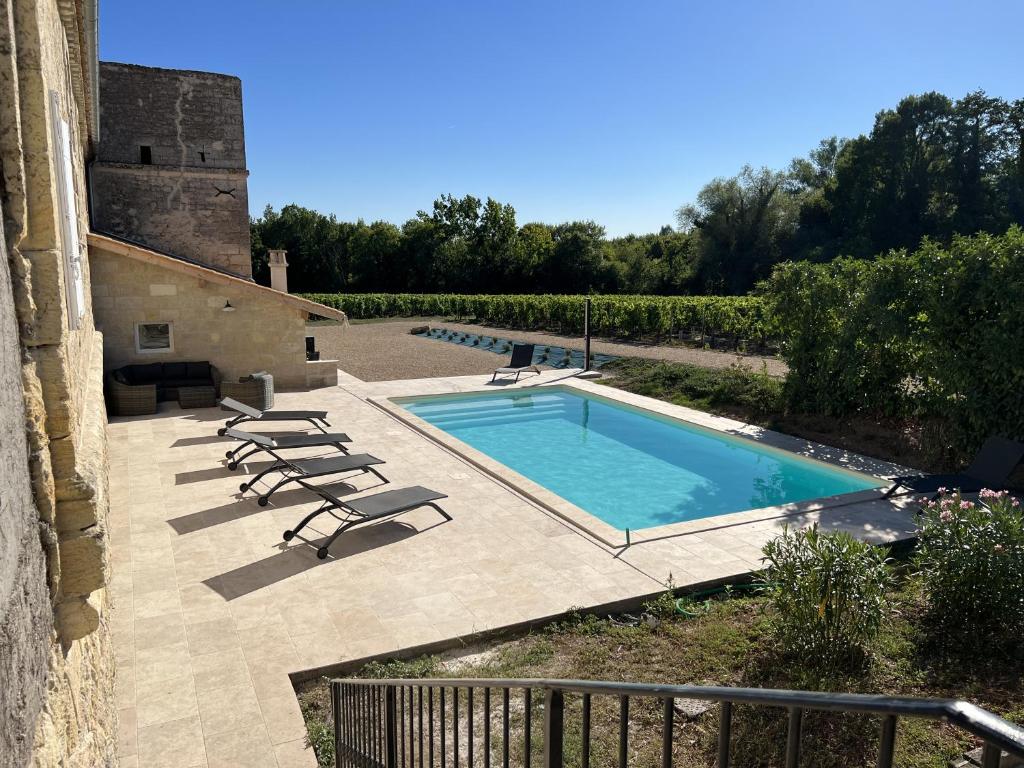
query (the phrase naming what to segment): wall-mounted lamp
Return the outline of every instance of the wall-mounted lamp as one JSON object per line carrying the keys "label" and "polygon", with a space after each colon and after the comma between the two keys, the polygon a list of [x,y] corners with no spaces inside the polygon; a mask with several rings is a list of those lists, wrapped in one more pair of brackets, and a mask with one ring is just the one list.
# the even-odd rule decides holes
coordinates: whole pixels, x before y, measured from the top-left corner
{"label": "wall-mounted lamp", "polygon": [[231,304],[229,300],[226,300],[225,304],[222,310],[224,312],[233,312],[236,308]]}

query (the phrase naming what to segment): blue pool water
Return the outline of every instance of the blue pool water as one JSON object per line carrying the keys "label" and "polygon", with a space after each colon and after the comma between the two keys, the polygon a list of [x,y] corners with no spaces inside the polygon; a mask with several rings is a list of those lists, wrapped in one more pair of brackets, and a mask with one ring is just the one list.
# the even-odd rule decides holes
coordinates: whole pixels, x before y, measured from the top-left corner
{"label": "blue pool water", "polygon": [[541,485],[619,530],[638,529],[878,487],[877,480],[785,452],[565,389],[547,388],[543,391],[413,398],[395,400],[411,413]]}

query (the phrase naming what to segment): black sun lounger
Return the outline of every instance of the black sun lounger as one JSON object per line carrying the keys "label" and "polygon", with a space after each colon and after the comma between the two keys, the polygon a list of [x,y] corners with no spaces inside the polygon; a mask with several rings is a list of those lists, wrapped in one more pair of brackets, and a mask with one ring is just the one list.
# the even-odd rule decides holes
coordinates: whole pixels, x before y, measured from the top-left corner
{"label": "black sun lounger", "polygon": [[937,494],[939,488],[947,488],[965,493],[973,493],[985,488],[1000,490],[1024,457],[1024,444],[1004,438],[992,436],[987,439],[971,463],[962,473],[951,474],[917,475],[893,478],[894,485],[885,492],[884,498],[892,497],[901,487],[907,489],[901,493]]}
{"label": "black sun lounger", "polygon": [[416,486],[382,492],[349,500],[341,500],[325,488],[298,480],[300,484],[320,496],[323,502],[317,509],[303,518],[295,529],[284,531],[283,538],[288,542],[311,521],[323,512],[337,510],[347,517],[317,550],[317,557],[324,560],[328,555],[330,545],[344,532],[362,524],[386,519],[420,507],[429,506],[441,514],[449,522],[452,517],[434,502],[448,497],[446,495],[420,486]]}
{"label": "black sun lounger", "polygon": [[251,488],[266,475],[273,472],[280,472],[282,477],[265,492],[257,497],[257,501],[260,506],[266,506],[272,494],[287,484],[324,476],[359,470],[365,473],[372,473],[386,485],[389,481],[372,467],[386,462],[368,454],[348,455],[302,459],[290,459],[282,458],[256,475],[250,481],[241,483],[240,489],[243,493]]}
{"label": "black sun lounger", "polygon": [[496,369],[492,377],[492,383],[498,375],[508,375],[515,374],[515,381],[517,381],[521,373],[529,371],[539,374],[540,370],[537,366],[533,364],[533,360],[535,345],[531,344],[514,344],[512,354],[509,366]]}
{"label": "black sun lounger", "polygon": [[[279,450],[313,447],[335,447],[343,453],[348,453],[343,444],[352,441],[345,433],[319,433],[296,435],[285,435],[275,436],[250,432],[228,428],[225,433],[243,443],[232,451],[227,451],[226,456],[229,460],[228,469],[233,470],[246,458],[254,454],[265,451],[279,462],[283,460],[278,454]],[[243,454],[239,453],[250,446],[254,446]]]}
{"label": "black sun lounger", "polygon": [[260,410],[228,397],[220,399],[220,405],[236,411],[237,415],[228,420],[222,428],[218,429],[218,435],[224,436],[228,429],[247,422],[307,421],[322,432],[327,433],[325,428],[330,426],[326,419],[327,411],[298,410],[294,411],[280,410]]}

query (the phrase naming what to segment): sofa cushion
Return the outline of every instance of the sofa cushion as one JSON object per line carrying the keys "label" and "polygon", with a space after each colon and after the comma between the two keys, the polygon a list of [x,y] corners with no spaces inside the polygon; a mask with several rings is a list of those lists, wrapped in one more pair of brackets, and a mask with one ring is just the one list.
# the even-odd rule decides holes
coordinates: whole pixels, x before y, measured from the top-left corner
{"label": "sofa cushion", "polygon": [[163,365],[160,363],[152,363],[132,366],[134,369],[131,376],[132,384],[148,384],[157,383],[161,381],[163,377]]}
{"label": "sofa cushion", "polygon": [[187,378],[192,379],[203,379],[206,381],[212,380],[212,376],[210,363],[206,361],[200,362],[191,362],[187,363]]}
{"label": "sofa cushion", "polygon": [[126,385],[130,383],[124,369],[117,369],[112,372],[112,378],[117,382],[121,384],[126,384]]}
{"label": "sofa cushion", "polygon": [[210,386],[212,382],[208,379],[203,379],[177,378],[175,379],[165,379],[162,384],[164,387],[175,388],[187,387],[206,386]]}
{"label": "sofa cushion", "polygon": [[163,379],[174,379],[185,378],[188,376],[187,369],[187,363],[183,362],[171,362],[163,364]]}

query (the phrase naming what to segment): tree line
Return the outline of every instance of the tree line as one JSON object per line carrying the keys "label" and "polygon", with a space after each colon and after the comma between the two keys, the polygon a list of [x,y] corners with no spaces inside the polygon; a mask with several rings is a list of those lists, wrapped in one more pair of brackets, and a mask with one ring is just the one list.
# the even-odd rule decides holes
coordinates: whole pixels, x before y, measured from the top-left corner
{"label": "tree line", "polygon": [[461,198],[445,195],[435,201],[430,212],[421,211],[400,227],[387,221],[348,222],[293,204],[276,211],[269,206],[251,225],[254,277],[260,282],[268,282],[267,249],[284,247],[288,252],[290,290],[295,292],[422,293],[613,293],[678,294],[691,292],[692,260],[690,235],[665,227],[660,233],[607,239],[604,228],[592,221],[576,221],[553,225],[541,223],[517,224],[513,207],[490,198],[485,201],[470,195]]}
{"label": "tree line", "polygon": [[692,203],[677,209],[674,224],[654,233],[608,238],[603,227],[593,221],[518,224],[513,206],[488,198],[444,196],[400,226],[387,222],[347,222],[294,204],[266,211],[251,223],[254,275],[262,282],[268,281],[267,248],[288,249],[290,289],[297,292],[352,292],[746,294],[781,261],[827,262],[842,255],[866,259],[895,248],[915,249],[924,238],[948,244],[956,233],[1005,232],[1010,225],[1024,223],[1024,99],[1009,102],[977,91],[956,101],[938,93],[910,96],[877,114],[871,133],[847,140],[832,136],[784,170],[746,166],[736,176],[711,180]]}

